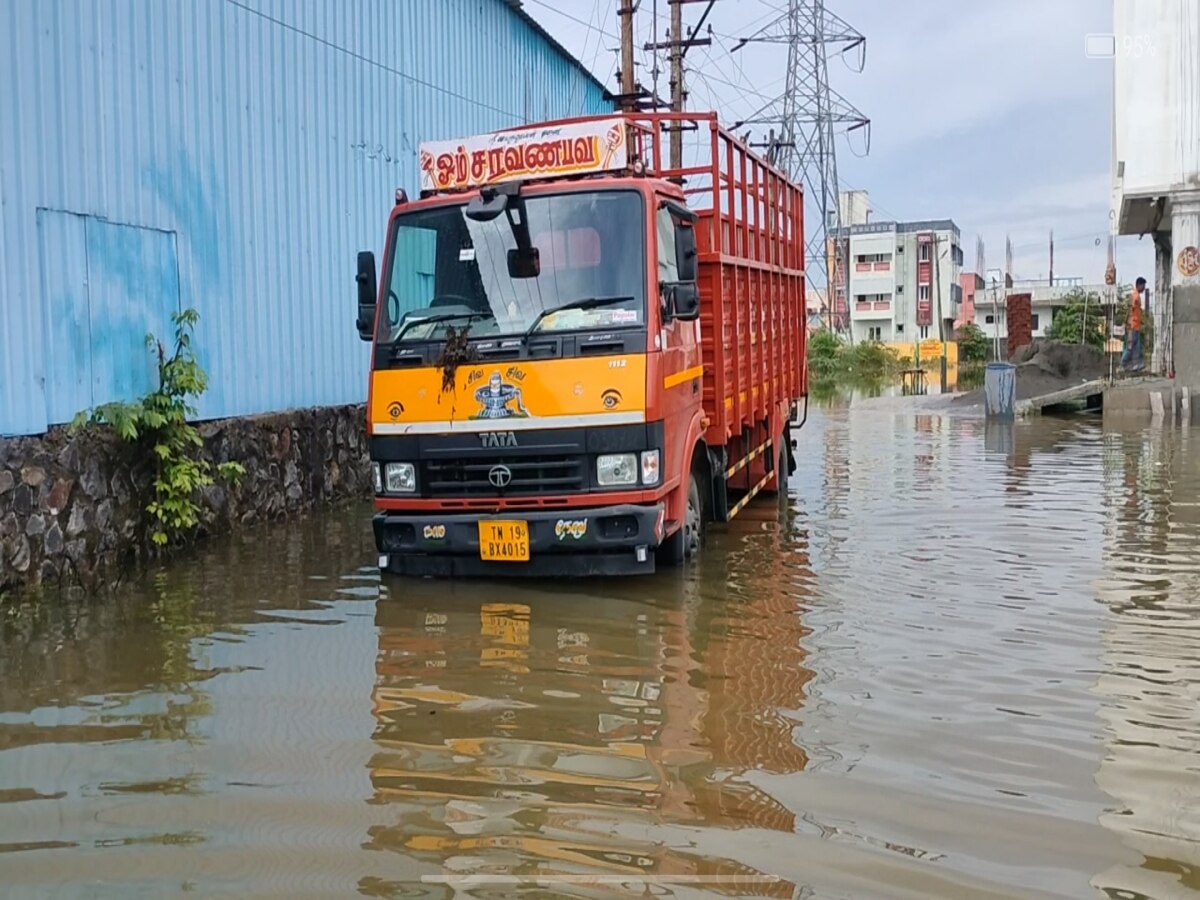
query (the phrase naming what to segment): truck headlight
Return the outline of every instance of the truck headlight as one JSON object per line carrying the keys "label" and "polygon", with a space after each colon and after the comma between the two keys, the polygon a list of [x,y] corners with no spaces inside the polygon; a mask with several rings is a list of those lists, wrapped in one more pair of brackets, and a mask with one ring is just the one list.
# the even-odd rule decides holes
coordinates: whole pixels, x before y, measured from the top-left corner
{"label": "truck headlight", "polygon": [[608,454],[597,457],[597,481],[600,486],[631,485],[636,484],[638,475],[637,469],[638,463],[636,455],[632,454]]}
{"label": "truck headlight", "polygon": [[650,486],[658,484],[660,476],[660,452],[657,450],[642,451],[641,456],[641,475],[643,485]]}
{"label": "truck headlight", "polygon": [[384,479],[388,493],[412,493],[416,489],[415,466],[411,463],[390,462],[384,466]]}
{"label": "truck headlight", "polygon": [[375,494],[379,494],[383,493],[383,487],[382,470],[380,464],[377,462],[372,462],[372,468]]}

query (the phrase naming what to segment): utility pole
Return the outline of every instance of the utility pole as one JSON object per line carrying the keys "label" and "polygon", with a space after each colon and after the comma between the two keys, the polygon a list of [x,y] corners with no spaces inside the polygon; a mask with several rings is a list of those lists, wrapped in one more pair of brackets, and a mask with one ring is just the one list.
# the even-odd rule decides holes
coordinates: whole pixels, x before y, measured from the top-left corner
{"label": "utility pole", "polygon": [[[711,44],[711,38],[698,38],[694,36],[704,24],[716,0],[669,0],[671,15],[671,26],[667,41],[661,43],[656,41],[645,45],[645,49],[657,52],[663,48],[670,52],[670,72],[671,112],[683,112],[687,93],[684,86],[683,65],[688,49],[693,46],[706,46]],[[682,19],[682,7],[684,3],[707,2],[707,6],[695,30],[685,37]],[[669,127],[670,143],[670,166],[673,170],[682,168],[682,126],[676,121]]]}
{"label": "utility pole", "polygon": [[1048,279],[1050,288],[1054,286],[1054,234],[1052,228],[1049,233],[1049,274]]}
{"label": "utility pole", "polygon": [[942,296],[940,276],[941,237],[934,232],[934,277],[937,299],[937,311],[939,330],[939,340],[941,344],[941,374],[940,383],[943,394],[947,389],[947,350],[944,318],[942,308]]}
{"label": "utility pole", "polygon": [[[682,0],[670,0],[671,14],[671,26],[670,37],[672,42],[670,70],[671,106],[672,112],[682,112],[684,100],[683,75],[683,50],[681,39],[683,34],[682,19]],[[670,137],[670,164],[672,169],[682,169],[682,146],[680,125],[677,121],[672,126]]]}
{"label": "utility pole", "polygon": [[634,0],[618,0],[621,4],[618,11],[620,22],[621,50],[621,94],[620,103],[625,110],[630,112],[634,107],[635,87],[633,45],[633,17],[636,7]]}

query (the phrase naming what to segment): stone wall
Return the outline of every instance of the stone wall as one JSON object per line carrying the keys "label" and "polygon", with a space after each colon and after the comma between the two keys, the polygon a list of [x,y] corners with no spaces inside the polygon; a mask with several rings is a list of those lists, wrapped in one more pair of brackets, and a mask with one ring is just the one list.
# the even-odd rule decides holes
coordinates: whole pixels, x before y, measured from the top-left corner
{"label": "stone wall", "polygon": [[[106,428],[88,428],[73,436],[57,427],[42,437],[0,439],[0,592],[52,582],[76,582],[90,588],[111,580],[125,567],[152,553],[145,506],[152,492],[153,467],[144,447],[123,442]],[[215,462],[238,461],[248,470],[237,487],[211,486],[202,493],[203,523],[195,538],[252,523],[278,519],[320,503],[352,498],[369,499],[372,489],[363,405],[297,410],[264,416],[210,422],[200,425],[205,455]]]}

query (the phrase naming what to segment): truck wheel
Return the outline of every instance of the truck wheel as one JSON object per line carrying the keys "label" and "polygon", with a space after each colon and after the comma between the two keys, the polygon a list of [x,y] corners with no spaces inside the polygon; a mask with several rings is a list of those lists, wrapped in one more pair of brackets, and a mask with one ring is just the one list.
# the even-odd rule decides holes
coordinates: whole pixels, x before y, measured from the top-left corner
{"label": "truck wheel", "polygon": [[682,527],[664,541],[659,551],[660,557],[664,563],[671,565],[679,565],[699,555],[703,539],[704,521],[704,510],[697,476],[694,470],[689,476],[686,511]]}
{"label": "truck wheel", "polygon": [[786,497],[788,477],[788,451],[782,440],[779,442],[779,451],[776,458],[775,485],[762,490],[761,494],[767,496],[778,495],[782,498]]}

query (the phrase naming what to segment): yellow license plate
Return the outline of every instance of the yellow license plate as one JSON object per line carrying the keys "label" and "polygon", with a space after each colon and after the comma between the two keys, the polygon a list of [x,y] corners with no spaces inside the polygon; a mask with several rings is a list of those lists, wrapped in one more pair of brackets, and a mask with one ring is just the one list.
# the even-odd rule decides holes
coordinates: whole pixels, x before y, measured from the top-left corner
{"label": "yellow license plate", "polygon": [[489,520],[478,523],[481,560],[487,561],[512,562],[524,562],[530,560],[529,528],[526,521],[507,521]]}

